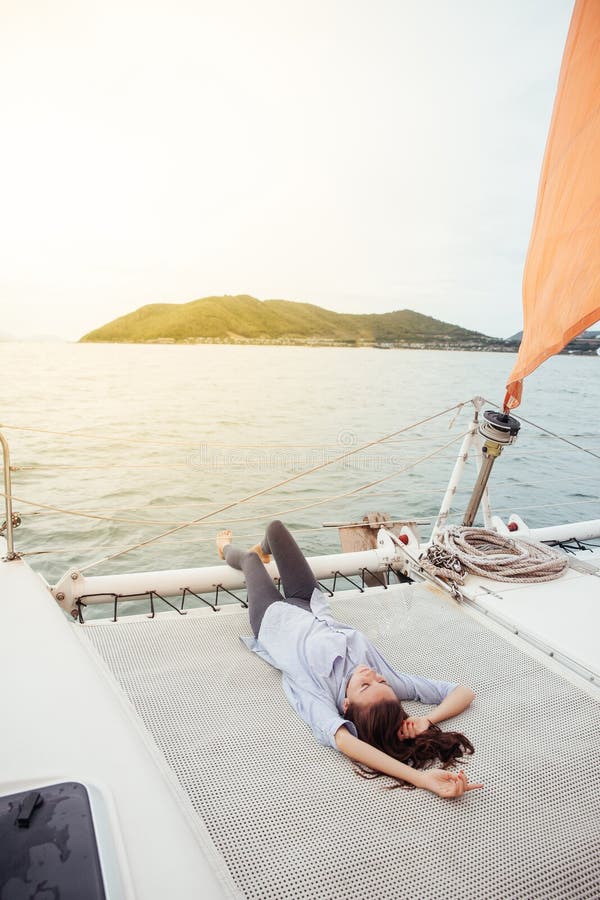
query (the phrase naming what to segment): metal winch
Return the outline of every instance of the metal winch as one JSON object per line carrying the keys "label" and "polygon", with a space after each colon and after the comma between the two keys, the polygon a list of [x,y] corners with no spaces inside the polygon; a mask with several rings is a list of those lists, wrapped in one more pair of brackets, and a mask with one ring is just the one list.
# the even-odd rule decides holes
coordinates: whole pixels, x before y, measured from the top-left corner
{"label": "metal winch", "polygon": [[463,525],[468,526],[472,525],[490,476],[494,462],[500,455],[504,447],[513,443],[517,438],[521,424],[517,419],[505,413],[487,409],[483,413],[478,425],[479,434],[485,439],[482,447],[483,461],[464,516]]}

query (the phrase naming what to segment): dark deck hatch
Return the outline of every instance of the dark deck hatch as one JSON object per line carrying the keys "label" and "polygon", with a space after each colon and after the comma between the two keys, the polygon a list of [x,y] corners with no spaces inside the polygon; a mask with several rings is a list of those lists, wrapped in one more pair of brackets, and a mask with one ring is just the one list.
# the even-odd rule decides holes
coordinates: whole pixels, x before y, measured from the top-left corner
{"label": "dark deck hatch", "polygon": [[25,898],[48,900],[59,897],[64,900],[106,900],[88,793],[83,783],[67,782],[0,797],[0,895],[3,900],[21,900]]}

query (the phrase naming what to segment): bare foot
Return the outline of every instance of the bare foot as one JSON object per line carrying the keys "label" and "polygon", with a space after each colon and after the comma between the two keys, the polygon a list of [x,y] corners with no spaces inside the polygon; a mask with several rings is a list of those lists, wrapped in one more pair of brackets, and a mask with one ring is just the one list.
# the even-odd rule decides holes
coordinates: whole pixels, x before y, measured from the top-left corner
{"label": "bare foot", "polygon": [[253,552],[256,553],[264,564],[268,564],[271,560],[271,555],[264,552],[260,543],[250,548],[249,552]]}
{"label": "bare foot", "polygon": [[232,530],[226,529],[218,532],[216,539],[216,544],[219,555],[221,559],[224,559],[224,547],[227,545],[232,543]]}

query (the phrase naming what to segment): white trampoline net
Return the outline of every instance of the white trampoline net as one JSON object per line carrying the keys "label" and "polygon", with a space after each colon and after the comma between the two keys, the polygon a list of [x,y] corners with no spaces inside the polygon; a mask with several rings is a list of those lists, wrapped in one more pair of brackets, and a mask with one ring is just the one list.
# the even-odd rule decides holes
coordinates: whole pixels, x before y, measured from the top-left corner
{"label": "white trampoline net", "polygon": [[[332,601],[334,615],[364,630],[399,670],[470,684],[478,694],[472,707],[443,728],[465,731],[477,751],[463,766],[469,778],[486,786],[456,801],[444,801],[424,791],[383,790],[389,779],[364,780],[353,773],[352,764],[336,751],[320,746],[286,702],[278,673],[242,646],[238,634],[250,634],[247,613],[121,622],[82,630],[103,657],[172,768],[221,853],[237,886],[246,897],[279,900],[422,898],[429,900],[457,898],[598,898],[600,894],[600,770],[598,764],[599,706],[587,695],[423,587],[398,587]],[[419,704],[405,704],[410,712],[425,711]]]}

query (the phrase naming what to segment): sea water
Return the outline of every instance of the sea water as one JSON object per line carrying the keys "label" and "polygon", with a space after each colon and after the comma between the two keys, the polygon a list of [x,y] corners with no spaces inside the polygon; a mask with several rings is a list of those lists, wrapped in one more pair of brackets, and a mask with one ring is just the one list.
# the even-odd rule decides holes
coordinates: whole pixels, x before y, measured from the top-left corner
{"label": "sea water", "polygon": [[[71,566],[82,566],[198,518],[203,520],[89,570],[91,574],[212,564],[216,561],[214,539],[217,529],[230,526],[240,544],[256,543],[270,518],[281,518],[295,533],[306,554],[339,551],[338,529],[323,524],[359,521],[368,512],[385,512],[395,518],[434,519],[473,409],[469,399],[478,395],[500,405],[515,355],[498,353],[269,346],[185,345],[125,345],[2,343],[0,349],[5,374],[1,426],[12,452],[14,506],[23,522],[15,532],[15,546],[51,584]],[[517,414],[598,454],[585,453],[524,422],[517,444],[505,450],[494,469],[489,489],[493,511],[506,518],[513,511],[533,526],[600,517],[600,357],[561,356],[552,358],[525,382],[524,401]],[[455,521],[459,521],[475,476],[475,464],[470,463],[454,506]],[[447,413],[404,432],[408,426],[449,409]],[[288,482],[250,500],[250,495],[282,482]],[[107,606],[93,614],[110,614]]]}

